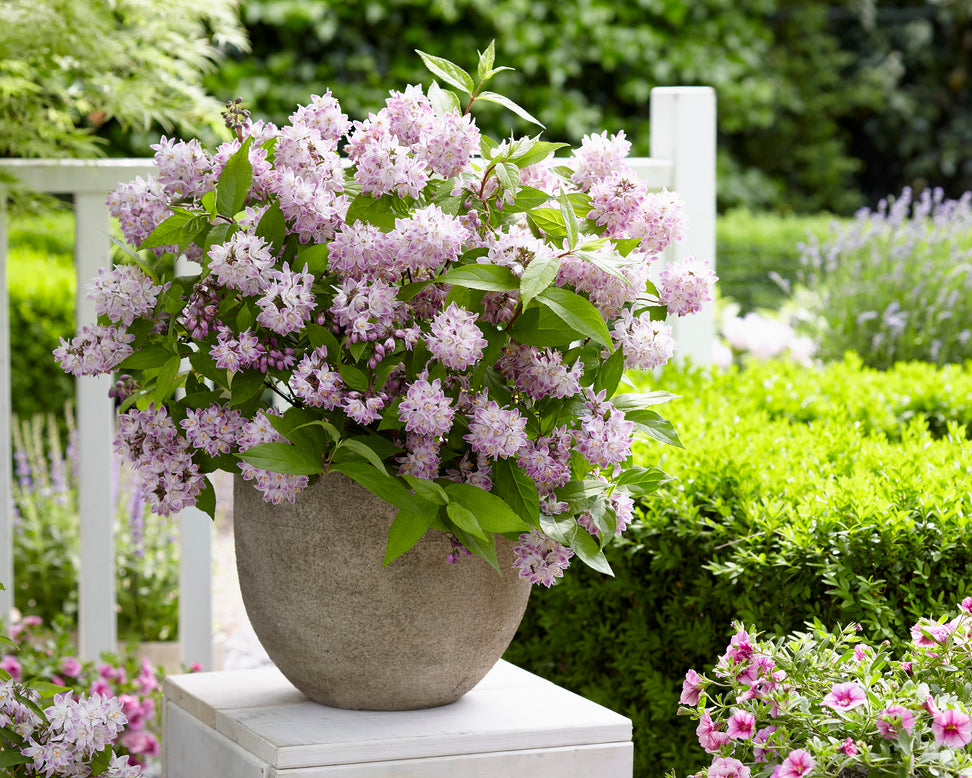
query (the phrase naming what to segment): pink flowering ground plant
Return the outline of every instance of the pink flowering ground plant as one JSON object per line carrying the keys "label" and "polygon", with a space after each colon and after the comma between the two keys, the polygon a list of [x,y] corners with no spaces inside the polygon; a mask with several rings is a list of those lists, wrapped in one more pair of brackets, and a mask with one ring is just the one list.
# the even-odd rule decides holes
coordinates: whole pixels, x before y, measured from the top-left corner
{"label": "pink flowering ground plant", "polygon": [[43,630],[38,617],[27,617],[13,624],[0,638],[0,776],[103,776],[107,778],[138,778],[159,754],[158,732],[160,723],[156,705],[161,696],[157,673],[144,663],[136,675],[131,662],[83,663],[67,652],[65,633],[56,642]]}
{"label": "pink flowering ground plant", "polygon": [[699,776],[726,778],[824,776],[887,778],[902,776],[972,776],[972,596],[962,601],[955,619],[922,620],[911,629],[911,647],[900,661],[891,657],[887,641],[876,648],[862,642],[856,625],[832,634],[818,625],[812,633],[768,640],[740,627],[709,677],[689,669],[683,684],[679,712],[697,719],[699,744],[714,760]]}
{"label": "pink flowering ground plant", "polygon": [[[100,275],[89,287],[101,319],[55,351],[62,368],[76,375],[123,372],[115,390],[121,404],[116,446],[150,483],[149,500],[161,515],[193,504],[213,514],[215,496],[204,474],[222,468],[253,482],[269,502],[291,501],[317,475],[340,471],[400,509],[389,536],[386,562],[407,551],[430,527],[451,534],[454,561],[471,552],[497,566],[494,535],[516,537],[519,575],[549,586],[575,554],[594,568],[610,572],[601,547],[630,521],[633,500],[653,491],[666,476],[658,469],[631,464],[631,438],[640,433],[679,446],[673,427],[651,407],[672,398],[667,392],[617,393],[625,368],[651,370],[670,360],[676,347],[666,317],[696,313],[711,296],[715,275],[696,257],[653,273],[659,254],[684,235],[684,215],[676,194],[649,192],[624,162],[630,146],[623,133],[591,135],[565,160],[551,158],[563,145],[525,136],[497,142],[481,134],[469,110],[482,101],[497,103],[535,123],[526,110],[484,86],[496,73],[493,44],[479,58],[476,79],[452,62],[418,52],[439,82],[389,93],[385,107],[361,121],[350,121],[329,91],[297,109],[283,128],[251,119],[238,103],[228,105],[226,119],[236,136],[211,153],[194,141],[163,139],[155,148],[157,175],[119,187],[108,200],[129,242],[144,253]],[[173,277],[162,272],[175,256],[196,263],[194,272]]]}

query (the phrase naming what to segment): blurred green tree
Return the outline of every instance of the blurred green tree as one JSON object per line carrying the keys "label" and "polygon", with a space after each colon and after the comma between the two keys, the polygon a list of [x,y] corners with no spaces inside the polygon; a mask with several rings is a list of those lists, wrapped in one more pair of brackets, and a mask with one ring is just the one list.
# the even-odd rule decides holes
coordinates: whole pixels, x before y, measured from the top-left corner
{"label": "blurred green tree", "polygon": [[[143,0],[9,0],[0,3],[0,157],[84,157],[124,151],[123,136],[128,133],[147,133],[154,125],[164,130],[197,133],[219,121],[219,105],[204,89],[203,78],[228,48],[243,51],[247,43],[235,0],[168,0],[164,4]],[[115,137],[115,146],[109,146],[105,137]]]}

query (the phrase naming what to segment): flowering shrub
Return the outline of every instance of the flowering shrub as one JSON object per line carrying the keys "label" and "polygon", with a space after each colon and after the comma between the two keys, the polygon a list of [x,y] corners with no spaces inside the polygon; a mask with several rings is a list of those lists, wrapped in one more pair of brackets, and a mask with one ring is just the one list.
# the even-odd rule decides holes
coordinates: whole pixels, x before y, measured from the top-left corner
{"label": "flowering shrub", "polygon": [[697,734],[701,747],[714,756],[711,767],[698,775],[723,778],[747,778],[756,775],[790,778],[807,775],[871,776],[972,776],[972,753],[966,748],[972,741],[972,688],[967,681],[972,670],[972,597],[963,599],[957,616],[950,621],[922,619],[911,628],[911,648],[900,661],[892,658],[885,642],[875,648],[861,641],[857,625],[832,634],[818,626],[813,633],[769,640],[740,628],[708,677],[689,669],[683,684],[679,710],[698,720]]}
{"label": "flowering shrub", "polygon": [[[78,588],[79,527],[77,497],[77,450],[73,411],[68,406],[62,419],[67,432],[67,445],[63,447],[54,416],[36,416],[28,420],[13,419],[13,437],[16,481],[13,485],[15,604],[22,614],[40,616],[43,620],[63,622],[70,629],[76,620]],[[144,641],[175,639],[178,620],[178,544],[172,541],[177,528],[151,515],[147,508],[143,479],[122,466],[118,456],[113,461],[113,486],[118,520],[115,528],[116,570],[119,631],[121,638]]]}
{"label": "flowering shrub", "polygon": [[494,533],[518,537],[518,574],[549,587],[574,554],[599,570],[610,571],[600,547],[628,524],[633,498],[652,492],[665,475],[655,467],[630,467],[631,438],[637,431],[678,446],[675,430],[650,407],[672,397],[665,392],[615,394],[625,367],[652,369],[670,360],[675,345],[664,317],[695,312],[710,298],[714,274],[693,257],[660,273],[657,287],[647,279],[658,254],[683,236],[683,213],[676,195],[648,192],[624,164],[629,145],[622,133],[591,135],[573,155],[573,171],[549,159],[561,145],[526,137],[497,142],[480,133],[468,111],[478,101],[496,102],[531,120],[527,111],[483,86],[496,72],[492,45],[480,56],[476,80],[455,64],[421,53],[430,71],[464,98],[436,84],[391,93],[382,110],[352,124],[329,91],[297,109],[286,128],[255,121],[236,103],[225,114],[237,137],[210,154],[196,141],[163,140],[155,147],[158,176],[120,186],[108,200],[129,242],[162,258],[174,253],[199,264],[191,275],[164,278],[158,258],[101,272],[90,288],[100,320],[54,352],[66,371],[80,375],[126,370],[116,447],[148,481],[148,501],[162,515],[193,504],[212,514],[216,497],[203,474],[218,469],[241,473],[272,502],[292,499],[317,474],[342,472],[401,509],[390,531],[386,562],[407,551],[429,527],[449,533],[457,546],[497,566]]}
{"label": "flowering shrub", "polygon": [[103,775],[115,778],[132,778],[136,776],[157,774],[161,725],[161,697],[160,676],[147,661],[140,662],[132,656],[107,658],[99,664],[77,660],[67,635],[42,628],[39,617],[26,617],[9,627],[8,634],[0,635],[0,774],[12,776],[46,775],[67,776]]}
{"label": "flowering shrub", "polygon": [[898,361],[920,360],[939,364],[960,363],[972,356],[972,309],[966,304],[972,294],[972,193],[967,193],[959,200],[947,200],[940,189],[923,191],[916,199],[907,187],[899,197],[883,200],[876,211],[861,210],[854,221],[835,226],[824,241],[813,237],[801,247],[801,280],[805,288],[798,291],[793,304],[806,309],[807,325],[824,359],[840,359],[847,350],[855,350],[868,365],[884,370]]}

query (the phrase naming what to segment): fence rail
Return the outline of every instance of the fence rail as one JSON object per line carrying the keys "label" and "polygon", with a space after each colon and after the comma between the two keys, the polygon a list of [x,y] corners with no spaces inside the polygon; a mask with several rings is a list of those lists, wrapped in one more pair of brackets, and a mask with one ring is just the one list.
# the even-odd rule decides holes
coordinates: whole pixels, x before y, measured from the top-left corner
{"label": "fence rail", "polygon": [[[79,652],[83,658],[97,658],[101,652],[114,650],[116,640],[114,544],[114,507],[111,503],[111,442],[113,438],[113,402],[108,396],[110,377],[82,377],[77,380],[79,451],[79,508],[81,519],[81,565],[79,587]],[[709,87],[667,87],[651,90],[651,157],[628,160],[635,171],[653,189],[667,188],[678,192],[685,203],[688,226],[686,239],[668,250],[664,262],[695,254],[715,262],[715,92]],[[0,160],[0,171],[11,173],[24,184],[40,192],[73,195],[76,220],[77,326],[96,323],[93,303],[85,298],[85,286],[100,268],[110,266],[109,216],[105,196],[119,184],[153,171],[151,159],[116,159],[112,160]],[[198,662],[208,669],[212,664],[210,524],[204,513],[192,508],[180,514],[181,544],[179,632],[183,662]],[[9,302],[8,298],[6,193],[0,184],[0,580],[8,589],[0,592],[0,617],[8,617],[13,604],[13,541]],[[715,313],[710,303],[699,315],[673,322],[680,356],[702,364],[710,362]]]}

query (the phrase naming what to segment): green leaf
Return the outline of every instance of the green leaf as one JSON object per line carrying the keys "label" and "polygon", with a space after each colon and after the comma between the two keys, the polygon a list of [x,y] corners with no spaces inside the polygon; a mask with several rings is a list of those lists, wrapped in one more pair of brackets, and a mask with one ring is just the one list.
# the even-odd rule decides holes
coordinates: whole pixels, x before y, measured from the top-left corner
{"label": "green leaf", "polygon": [[598,542],[585,530],[578,528],[571,538],[571,547],[580,559],[591,568],[606,575],[613,576],[613,572]]}
{"label": "green leaf", "polygon": [[523,311],[510,327],[509,332],[514,341],[521,344],[542,347],[561,347],[566,346],[583,337],[580,333],[565,325],[562,319],[546,307],[534,306]]}
{"label": "green leaf", "polygon": [[286,222],[278,200],[273,200],[271,205],[264,213],[257,226],[256,232],[257,236],[263,238],[271,247],[272,252],[275,256],[282,248],[286,235]]}
{"label": "green leaf", "polygon": [[506,459],[499,459],[492,465],[492,472],[494,484],[493,489],[498,497],[527,524],[534,527],[538,526],[539,516],[539,498],[537,488],[534,482],[525,472],[522,468]]}
{"label": "green leaf", "polygon": [[502,575],[498,560],[495,544],[495,536],[491,534],[483,541],[475,536],[456,528],[453,532],[465,548],[477,556],[483,559]]}
{"label": "green leaf", "polygon": [[511,100],[502,95],[488,91],[482,91],[477,95],[477,99],[481,99],[498,104],[508,109],[521,118],[542,128],[546,128],[543,124],[524,109]]}
{"label": "green leaf", "polygon": [[337,366],[338,371],[344,382],[350,389],[361,392],[368,391],[368,376],[363,370],[351,365],[342,364]]}
{"label": "green leaf", "polygon": [[504,213],[510,214],[515,213],[524,213],[542,206],[553,198],[547,193],[535,188],[526,186],[521,186],[517,192],[516,198],[512,204],[504,206]]}
{"label": "green leaf", "polygon": [[523,519],[501,498],[472,484],[448,483],[445,487],[445,491],[451,501],[450,505],[457,503],[473,513],[480,528],[489,532],[521,532],[528,531],[533,527]]}
{"label": "green leaf", "polygon": [[427,91],[427,95],[437,113],[443,116],[448,116],[454,111],[462,114],[462,108],[459,99],[454,92],[442,89],[437,82],[432,82]]}
{"label": "green leaf", "polygon": [[209,215],[216,215],[216,193],[214,189],[205,193],[200,199],[200,204]]}
{"label": "green leaf", "polygon": [[402,508],[399,511],[390,528],[387,540],[383,566],[386,566],[410,549],[418,542],[425,533],[430,525],[430,519],[425,515]]}
{"label": "green leaf", "polygon": [[29,758],[14,750],[0,750],[0,768],[6,768],[21,764],[25,764],[33,762],[33,759]]}
{"label": "green leaf", "polygon": [[396,296],[398,300],[406,302],[412,299],[433,282],[432,278],[423,280],[411,282],[402,285],[399,290]]}
{"label": "green leaf", "polygon": [[157,272],[146,262],[144,258],[130,248],[126,243],[109,234],[109,238],[113,244],[121,250],[131,259],[151,278],[153,282],[157,284],[159,280]]}
{"label": "green leaf", "polygon": [[449,518],[459,529],[471,534],[476,537],[481,539],[486,540],[486,533],[477,521],[477,517],[471,510],[456,502],[449,502],[446,506],[446,512]]}
{"label": "green leaf", "polygon": [[627,411],[647,408],[651,406],[668,402],[674,399],[678,399],[681,395],[676,395],[665,391],[654,391],[642,393],[625,393],[617,395],[609,400],[618,410]]}
{"label": "green leaf", "polygon": [[613,346],[608,329],[600,312],[586,299],[564,288],[553,286],[541,293],[537,298],[572,328],[613,351]]}
{"label": "green leaf", "polygon": [[568,247],[572,249],[577,245],[579,232],[578,222],[572,205],[569,200],[565,191],[562,187],[557,201],[559,201],[561,214],[563,218],[568,242]]}
{"label": "green leaf", "polygon": [[402,476],[412,489],[423,499],[434,504],[441,505],[449,504],[449,498],[440,485],[432,481],[406,474]]}
{"label": "green leaf", "polygon": [[170,347],[162,343],[151,343],[144,346],[121,362],[117,367],[118,370],[143,370],[152,368],[168,361],[171,357],[176,356]]}
{"label": "green leaf", "polygon": [[41,695],[42,699],[47,699],[64,692],[71,691],[70,687],[55,684],[43,681],[39,681],[31,680],[30,687]]}
{"label": "green leaf", "polygon": [[657,467],[643,467],[633,466],[623,470],[615,481],[616,486],[623,487],[633,496],[638,497],[653,493],[662,484],[672,480],[670,476]]}
{"label": "green leaf", "polygon": [[371,464],[359,461],[350,461],[331,464],[331,469],[342,473],[355,481],[381,499],[400,508],[424,515],[436,513],[435,508],[422,500],[412,495],[401,481],[394,477],[375,468]]}
{"label": "green leaf", "polygon": [[265,375],[258,370],[248,369],[231,375],[230,390],[232,394],[230,405],[234,408],[241,406],[258,394],[262,394],[265,387]]}
{"label": "green leaf", "polygon": [[394,229],[397,216],[394,206],[394,198],[390,195],[383,195],[380,199],[368,194],[359,194],[350,204],[346,218],[346,223],[350,225],[359,220],[375,226],[386,232]]}
{"label": "green leaf", "polygon": [[216,189],[216,210],[219,215],[232,219],[244,206],[252,184],[252,168],[248,155],[251,142],[251,138],[247,138],[236,152],[231,156],[219,178]]}
{"label": "green leaf", "polygon": [[479,59],[477,67],[477,76],[481,82],[485,80],[484,76],[493,68],[495,56],[495,41],[491,40],[490,44],[484,51],[479,54]]}
{"label": "green leaf", "polygon": [[206,477],[202,490],[196,499],[195,507],[207,514],[213,520],[215,520],[216,501],[216,494],[212,483],[210,479]]}
{"label": "green leaf", "polygon": [[504,190],[515,192],[519,184],[519,170],[516,165],[510,163],[500,162],[495,165],[494,171],[500,184]]}
{"label": "green leaf", "polygon": [[471,94],[475,88],[475,84],[471,76],[464,70],[450,61],[416,50],[429,71],[450,85],[467,93]]}
{"label": "green leaf", "polygon": [[626,419],[635,423],[640,430],[650,437],[667,444],[680,448],[685,448],[679,439],[672,423],[653,411],[645,409],[624,412]]}
{"label": "green leaf", "polygon": [[181,367],[181,358],[177,355],[172,355],[163,364],[157,374],[153,394],[157,402],[163,402],[169,398],[175,389],[177,377]]}
{"label": "green leaf", "polygon": [[174,245],[182,246],[190,242],[205,226],[205,220],[201,216],[184,211],[177,211],[156,227],[140,245],[139,249],[159,248]]}
{"label": "green leaf", "polygon": [[547,256],[535,256],[526,267],[520,280],[520,290],[522,303],[524,307],[534,298],[549,287],[554,282],[561,263],[561,258],[555,254]]}
{"label": "green leaf", "polygon": [[204,377],[213,381],[223,387],[228,387],[227,372],[218,368],[214,359],[209,355],[208,351],[196,351],[191,354],[189,358],[190,364],[195,371]]}
{"label": "green leaf", "polygon": [[596,374],[593,387],[595,394],[604,389],[607,399],[613,395],[624,373],[625,366],[623,350],[620,346],[603,364]]}
{"label": "green leaf", "polygon": [[562,239],[568,236],[562,213],[558,209],[548,208],[543,208],[535,208],[527,212],[527,218],[532,226],[550,238],[555,239]]}
{"label": "green leaf", "polygon": [[[510,161],[515,163],[520,169],[543,161],[559,149],[567,147],[569,144],[559,143],[554,143],[538,140],[526,151],[521,154],[512,156]],[[547,199],[551,199],[548,194]]]}
{"label": "green leaf", "polygon": [[354,452],[365,459],[384,474],[388,474],[381,457],[368,445],[360,439],[345,439],[339,443],[336,450],[345,449]]}
{"label": "green leaf", "polygon": [[332,359],[340,353],[340,346],[333,332],[327,327],[313,323],[309,323],[305,328],[311,344],[315,349],[322,346],[326,348],[327,356]]}
{"label": "green leaf", "polygon": [[519,278],[508,268],[500,265],[478,264],[471,264],[452,269],[436,280],[440,282],[468,288],[489,291],[511,291],[519,288]]}
{"label": "green leaf", "polygon": [[113,754],[112,745],[107,745],[92,758],[90,762],[90,774],[94,776],[103,774],[110,764]]}
{"label": "green leaf", "polygon": [[312,455],[306,451],[289,443],[279,442],[270,442],[257,445],[238,455],[243,460],[258,468],[279,473],[293,475],[310,475],[317,474],[323,471],[323,464],[320,458]]}

